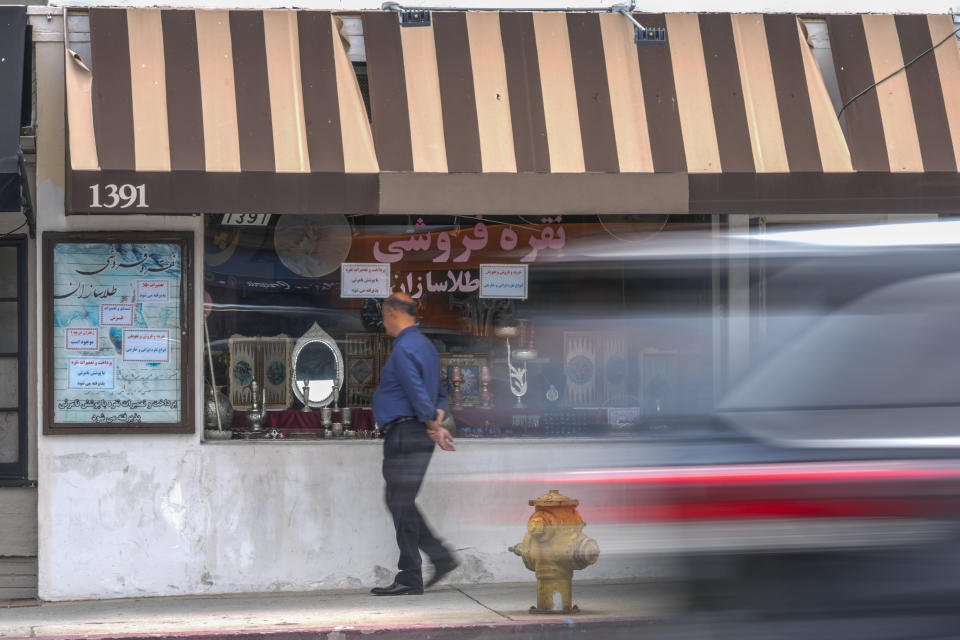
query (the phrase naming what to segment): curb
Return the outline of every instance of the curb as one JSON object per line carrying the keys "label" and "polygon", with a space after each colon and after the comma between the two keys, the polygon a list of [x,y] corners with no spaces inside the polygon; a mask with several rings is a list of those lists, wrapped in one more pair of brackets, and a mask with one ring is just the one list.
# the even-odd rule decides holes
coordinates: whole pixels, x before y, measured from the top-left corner
{"label": "curb", "polygon": [[557,633],[589,631],[595,633],[618,630],[637,624],[649,624],[653,619],[648,617],[638,618],[567,618],[544,621],[528,620],[479,623],[445,624],[376,625],[366,626],[356,625],[290,629],[269,628],[252,630],[236,629],[226,629],[138,633],[86,633],[70,635],[37,635],[14,637],[0,636],[4,640],[224,640],[228,639],[245,640],[343,640],[388,638],[392,640],[432,640],[503,637],[520,634],[555,637]]}

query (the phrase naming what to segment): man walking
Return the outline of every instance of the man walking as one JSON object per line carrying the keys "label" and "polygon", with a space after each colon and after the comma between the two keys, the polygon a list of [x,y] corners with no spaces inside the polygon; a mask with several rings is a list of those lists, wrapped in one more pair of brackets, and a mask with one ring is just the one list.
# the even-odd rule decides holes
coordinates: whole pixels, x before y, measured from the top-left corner
{"label": "man walking", "polygon": [[383,302],[383,321],[387,334],[396,338],[390,355],[382,371],[380,384],[373,398],[373,412],[378,425],[385,431],[383,473],[386,484],[386,502],[393,519],[400,553],[397,574],[392,585],[371,589],[374,595],[421,595],[424,589],[420,551],[425,551],[435,569],[426,587],[434,585],[458,565],[456,558],[431,531],[416,505],[415,501],[431,458],[435,443],[445,450],[454,451],[452,435],[441,424],[447,408],[446,392],[441,386],[439,357],[434,346],[416,327],[416,304],[407,294],[395,293]]}

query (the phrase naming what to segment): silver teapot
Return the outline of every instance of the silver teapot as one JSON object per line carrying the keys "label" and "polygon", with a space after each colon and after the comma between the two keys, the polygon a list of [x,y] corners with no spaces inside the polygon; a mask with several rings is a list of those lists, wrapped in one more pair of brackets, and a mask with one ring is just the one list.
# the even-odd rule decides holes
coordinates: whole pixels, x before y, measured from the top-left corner
{"label": "silver teapot", "polygon": [[261,389],[255,380],[250,382],[250,388],[252,396],[252,405],[246,414],[246,423],[250,431],[258,432],[262,430],[267,412],[265,398],[265,389]]}

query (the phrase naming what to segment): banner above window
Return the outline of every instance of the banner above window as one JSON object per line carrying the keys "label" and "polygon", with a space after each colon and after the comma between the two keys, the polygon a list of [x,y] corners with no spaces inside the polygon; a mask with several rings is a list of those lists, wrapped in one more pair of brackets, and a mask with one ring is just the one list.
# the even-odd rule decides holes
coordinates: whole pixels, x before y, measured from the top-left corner
{"label": "banner above window", "polygon": [[[860,141],[863,106],[855,102],[842,114],[853,143],[849,147],[800,21],[787,14],[636,14],[645,26],[667,28],[667,45],[635,44],[633,24],[620,14],[582,12],[432,12],[427,26],[402,26],[396,12],[362,12],[371,119],[336,19],[329,11],[90,10],[92,66],[68,54],[68,103],[72,175],[71,212],[484,214],[898,211],[960,211],[960,178],[942,162],[905,170],[860,160],[877,152]],[[849,35],[879,15],[827,19],[839,75],[842,92],[866,89],[892,62],[876,41],[914,47],[905,33],[923,23],[936,42],[949,16],[909,16],[867,38]],[[955,44],[926,57],[932,65],[911,65],[904,81],[882,83],[883,93],[918,91],[931,82],[946,97],[946,79],[960,73],[960,55]],[[887,144],[899,151],[910,130],[895,123],[906,114],[924,121],[911,135],[960,141],[960,130],[945,116],[928,120],[910,96],[913,113],[896,100],[881,123],[895,131]],[[870,78],[848,75],[846,58],[869,59]]]}

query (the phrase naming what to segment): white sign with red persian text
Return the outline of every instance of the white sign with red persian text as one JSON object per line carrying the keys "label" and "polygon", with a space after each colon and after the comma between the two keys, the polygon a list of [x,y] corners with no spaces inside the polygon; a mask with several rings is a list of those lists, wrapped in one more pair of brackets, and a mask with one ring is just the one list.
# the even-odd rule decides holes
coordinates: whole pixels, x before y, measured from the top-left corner
{"label": "white sign with red persian text", "polygon": [[342,263],[341,268],[341,298],[387,298],[391,293],[390,265],[377,263]]}
{"label": "white sign with red persian text", "polygon": [[95,327],[69,327],[64,329],[65,335],[65,349],[76,351],[97,351],[99,348],[99,328]]}
{"label": "white sign with red persian text", "polygon": [[486,264],[480,266],[480,298],[527,299],[528,295],[528,265]]}

